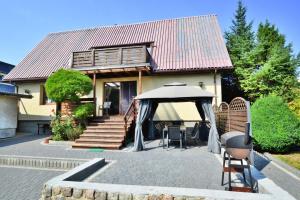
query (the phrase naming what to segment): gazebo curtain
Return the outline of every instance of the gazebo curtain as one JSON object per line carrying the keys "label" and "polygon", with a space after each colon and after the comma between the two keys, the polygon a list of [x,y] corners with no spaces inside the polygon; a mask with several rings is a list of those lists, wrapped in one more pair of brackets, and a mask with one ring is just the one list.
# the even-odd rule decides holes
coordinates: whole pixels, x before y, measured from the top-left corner
{"label": "gazebo curtain", "polygon": [[[152,138],[154,133],[153,128],[151,128],[153,124],[152,119],[156,110],[158,105],[157,101],[145,99],[146,100],[140,100],[140,105],[136,121],[135,136],[133,151],[140,151],[144,149],[144,144],[142,126],[146,119],[149,119],[150,126],[149,131],[149,137]],[[215,116],[212,107],[211,100],[209,99],[199,99],[201,100],[195,102],[195,104],[203,122],[205,120],[205,116],[207,117],[210,123],[211,127],[209,132],[208,143],[208,151],[215,153],[220,153],[220,146],[218,142],[219,138],[218,132],[216,127]]]}
{"label": "gazebo curtain", "polygon": [[199,101],[196,101],[195,104],[200,116],[203,122],[204,120],[205,122],[205,115],[204,111],[202,107],[202,103],[199,99]]}
{"label": "gazebo curtain", "polygon": [[137,117],[136,121],[135,134],[133,151],[140,151],[144,149],[144,142],[143,135],[142,126],[145,120],[150,117],[151,111],[151,100],[141,100],[139,106],[138,114]]}
{"label": "gazebo curtain", "polygon": [[210,127],[208,142],[208,151],[215,153],[220,153],[221,149],[220,151],[219,137],[216,125],[215,117],[211,102],[212,101],[207,100],[203,100],[202,103],[202,107],[206,116],[207,116],[210,123],[211,129]]}
{"label": "gazebo curtain", "polygon": [[154,115],[158,106],[158,102],[154,101],[152,101],[151,106],[151,110],[148,118],[149,120],[149,130],[148,128],[149,136],[148,134],[149,139],[154,139],[155,137],[154,127],[153,120]]}

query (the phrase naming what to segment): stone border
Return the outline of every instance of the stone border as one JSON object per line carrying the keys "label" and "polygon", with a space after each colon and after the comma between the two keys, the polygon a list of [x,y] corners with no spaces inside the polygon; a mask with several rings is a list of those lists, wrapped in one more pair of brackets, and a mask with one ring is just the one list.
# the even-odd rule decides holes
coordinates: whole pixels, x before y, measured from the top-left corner
{"label": "stone border", "polygon": [[267,200],[276,199],[278,198],[268,194],[246,193],[231,192],[227,191],[201,189],[168,187],[147,186],[133,185],[109,184],[82,182],[78,182],[86,178],[90,175],[104,166],[105,160],[100,158],[96,158],[81,165],[66,173],[52,179],[45,184],[42,193],[42,200],[47,199],[77,199],[86,200],[90,199],[105,200],[172,200],[205,200],[226,200]]}
{"label": "stone border", "polygon": [[73,141],[55,141],[51,139],[49,139],[48,143],[44,142],[44,144],[53,145],[70,146],[75,142]]}
{"label": "stone border", "polygon": [[0,156],[0,166],[9,166],[18,167],[37,168],[48,169],[65,170],[69,170],[82,164],[88,160],[84,159],[75,159],[61,158],[41,157],[21,156],[1,155]]}

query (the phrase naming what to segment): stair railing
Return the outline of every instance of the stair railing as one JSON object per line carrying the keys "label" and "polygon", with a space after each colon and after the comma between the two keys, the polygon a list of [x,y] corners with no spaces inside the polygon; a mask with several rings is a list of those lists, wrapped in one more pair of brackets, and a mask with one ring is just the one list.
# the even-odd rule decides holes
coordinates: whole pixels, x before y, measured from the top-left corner
{"label": "stair railing", "polygon": [[128,122],[131,120],[129,119],[136,120],[137,112],[137,101],[134,99],[133,99],[124,115],[124,123],[125,133],[127,133],[127,128]]}

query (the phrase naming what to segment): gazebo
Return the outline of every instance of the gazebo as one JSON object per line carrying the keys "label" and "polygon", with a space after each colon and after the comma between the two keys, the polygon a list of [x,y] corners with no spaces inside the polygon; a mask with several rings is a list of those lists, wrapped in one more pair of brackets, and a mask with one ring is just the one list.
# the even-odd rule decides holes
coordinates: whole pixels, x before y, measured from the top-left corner
{"label": "gazebo", "polygon": [[201,118],[204,121],[206,118],[210,123],[210,128],[208,140],[208,151],[215,153],[220,153],[220,146],[218,142],[219,138],[218,132],[216,126],[215,117],[212,106],[212,101],[214,94],[202,89],[198,86],[188,86],[183,83],[172,83],[170,84],[166,84],[162,87],[146,92],[136,97],[135,99],[140,101],[139,104],[139,108],[136,123],[134,143],[133,151],[141,151],[145,149],[144,142],[143,132],[142,130],[144,122],[148,119],[152,120],[159,103],[184,102],[194,102]]}

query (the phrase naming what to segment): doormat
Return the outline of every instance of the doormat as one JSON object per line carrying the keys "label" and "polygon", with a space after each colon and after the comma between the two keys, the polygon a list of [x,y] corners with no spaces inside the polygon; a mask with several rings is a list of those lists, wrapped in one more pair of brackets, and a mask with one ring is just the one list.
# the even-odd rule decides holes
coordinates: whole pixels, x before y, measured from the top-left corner
{"label": "doormat", "polygon": [[87,151],[92,152],[104,152],[104,149],[98,148],[91,148]]}

